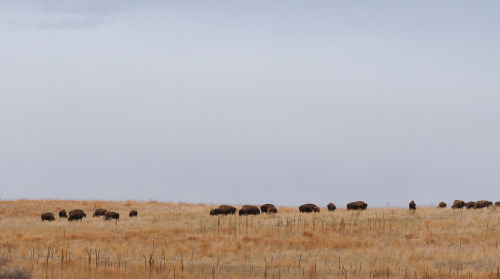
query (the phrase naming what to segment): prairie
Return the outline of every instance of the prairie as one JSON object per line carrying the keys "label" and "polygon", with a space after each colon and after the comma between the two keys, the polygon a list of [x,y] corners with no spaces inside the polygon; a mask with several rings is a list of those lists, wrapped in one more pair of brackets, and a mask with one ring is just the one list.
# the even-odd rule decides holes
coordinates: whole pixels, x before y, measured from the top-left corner
{"label": "prairie", "polygon": [[[296,278],[500,278],[500,211],[495,208],[472,210],[456,210],[419,207],[414,213],[405,208],[369,208],[364,211],[348,211],[342,207],[331,213],[322,204],[320,213],[300,214],[297,207],[277,207],[280,213],[274,215],[244,216],[209,216],[211,205],[197,204],[128,201],[22,200],[12,201],[0,201],[0,276],[17,271],[35,278]],[[88,216],[81,221],[69,222],[56,216],[60,209],[72,210],[77,208],[84,210]],[[106,221],[101,217],[92,217],[93,210],[101,207],[121,213],[118,221]],[[56,221],[42,222],[39,215],[44,212],[54,212]],[[127,213],[132,209],[138,210],[138,217],[130,218]]]}

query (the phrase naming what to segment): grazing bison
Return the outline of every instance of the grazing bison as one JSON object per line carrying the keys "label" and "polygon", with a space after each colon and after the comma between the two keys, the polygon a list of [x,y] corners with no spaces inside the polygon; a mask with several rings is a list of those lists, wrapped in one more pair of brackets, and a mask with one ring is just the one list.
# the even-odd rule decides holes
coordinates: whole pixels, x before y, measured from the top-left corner
{"label": "grazing bison", "polygon": [[299,211],[303,213],[320,212],[320,208],[314,204],[304,204],[299,207]]}
{"label": "grazing bison", "polygon": [[224,215],[232,214],[236,214],[236,208],[232,206],[226,205],[222,205],[218,207],[218,210],[219,214]]}
{"label": "grazing bison", "polygon": [[129,217],[137,217],[138,213],[137,210],[131,210],[129,213]]}
{"label": "grazing bison", "polygon": [[74,210],[69,212],[68,221],[81,220],[84,218],[82,217],[86,217],[86,214],[81,210]]}
{"label": "grazing bison", "polygon": [[500,207],[500,201],[496,201],[498,202],[494,202],[496,203],[494,204],[496,207]]}
{"label": "grazing bison", "polygon": [[366,210],[367,208],[367,204],[365,202],[361,201],[355,201],[357,202],[352,202],[347,204],[347,210]]}
{"label": "grazing bison", "polygon": [[490,201],[482,200],[479,201],[477,201],[474,208],[476,209],[485,208],[485,207],[488,208],[494,204]]}
{"label": "grazing bison", "polygon": [[119,213],[116,212],[106,211],[104,215],[106,221],[107,220],[115,219],[118,220],[119,218]]}
{"label": "grazing bison", "polygon": [[54,215],[53,213],[48,212],[46,213],[41,214],[41,220],[44,221],[51,221],[55,220]]}
{"label": "grazing bison", "polygon": [[461,200],[455,200],[452,206],[453,209],[463,209],[461,208],[465,207],[465,202]]}
{"label": "grazing bison", "polygon": [[465,208],[468,209],[475,208],[476,203],[472,201],[469,202],[468,201],[465,205]]}
{"label": "grazing bison", "polygon": [[58,212],[60,213],[58,213],[60,218],[67,218],[68,216],[65,210],[66,209],[63,209]]}
{"label": "grazing bison", "polygon": [[219,215],[219,211],[218,208],[214,208],[216,209],[212,209],[210,210],[210,214],[211,216],[215,216]]}
{"label": "grazing bison", "polygon": [[409,204],[409,210],[416,210],[416,204],[413,199]]}
{"label": "grazing bison", "polygon": [[446,208],[447,206],[448,205],[444,202],[440,202],[437,207],[438,208]]}
{"label": "grazing bison", "polygon": [[272,213],[276,213],[278,212],[275,206],[271,204],[265,204],[260,207],[262,213],[267,213],[271,214]]}
{"label": "grazing bison", "polygon": [[239,214],[240,216],[245,215],[259,215],[260,213],[260,211],[258,207],[256,206],[249,205],[245,205],[239,210]]}
{"label": "grazing bison", "polygon": [[100,208],[96,209],[93,215],[93,217],[97,217],[104,216],[107,211],[106,209],[105,209]]}
{"label": "grazing bison", "polygon": [[332,203],[329,203],[327,206],[328,211],[335,211],[336,209],[336,205]]}

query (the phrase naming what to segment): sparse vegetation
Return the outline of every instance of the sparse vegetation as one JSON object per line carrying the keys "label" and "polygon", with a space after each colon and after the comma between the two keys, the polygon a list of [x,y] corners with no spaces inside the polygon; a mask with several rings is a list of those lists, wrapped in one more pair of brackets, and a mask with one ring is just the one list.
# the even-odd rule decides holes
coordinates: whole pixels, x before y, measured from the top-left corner
{"label": "sparse vegetation", "polygon": [[[500,278],[500,212],[495,207],[479,209],[420,208],[411,212],[406,208],[369,208],[363,211],[349,211],[339,207],[333,212],[323,210],[314,214],[300,214],[297,208],[278,207],[278,214],[210,216],[209,212],[213,205],[130,201],[120,202],[92,201],[20,200],[16,201],[0,201],[0,278],[49,278],[219,278]],[[119,220],[105,222],[102,216],[70,222],[59,218],[52,222],[42,222],[39,215],[44,212],[57,212],[62,209],[83,209],[88,215],[100,207],[115,211],[122,215]],[[139,212],[138,218],[130,218],[127,213],[133,208]]]}

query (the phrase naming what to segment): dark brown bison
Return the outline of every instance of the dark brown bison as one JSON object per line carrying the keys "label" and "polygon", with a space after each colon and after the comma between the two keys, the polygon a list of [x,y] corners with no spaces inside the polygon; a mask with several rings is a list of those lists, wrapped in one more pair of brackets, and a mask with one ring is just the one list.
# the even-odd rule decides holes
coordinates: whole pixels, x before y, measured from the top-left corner
{"label": "dark brown bison", "polygon": [[465,207],[465,202],[461,200],[455,200],[452,206],[453,209],[463,209],[461,208]]}
{"label": "dark brown bison", "polygon": [[104,215],[106,221],[107,220],[115,219],[118,220],[119,218],[119,213],[116,212],[106,211]]}
{"label": "dark brown bison", "polygon": [[479,201],[477,201],[474,208],[476,209],[485,208],[485,207],[488,208],[494,204],[490,201],[482,200]]}
{"label": "dark brown bison", "polygon": [[258,207],[256,206],[249,205],[245,205],[239,210],[239,214],[240,216],[245,215],[259,215],[260,213],[260,211]]}
{"label": "dark brown bison", "polygon": [[299,207],[299,211],[303,213],[309,213],[314,212],[314,213],[318,212],[318,213],[320,212],[320,208],[314,204],[304,204]]}
{"label": "dark brown bison", "polygon": [[271,204],[265,204],[260,207],[262,213],[267,213],[271,214],[272,213],[276,213],[278,212],[275,206]]}
{"label": "dark brown bison", "polygon": [[446,208],[447,206],[448,205],[444,202],[440,202],[437,207],[438,208]]}
{"label": "dark brown bison", "polygon": [[81,210],[74,210],[69,212],[68,221],[81,220],[84,218],[82,217],[86,217],[86,214]]}
{"label": "dark brown bison", "polygon": [[469,202],[468,201],[465,205],[465,208],[468,209],[475,208],[476,203],[472,201]]}
{"label": "dark brown bison", "polygon": [[96,209],[93,215],[93,217],[97,217],[104,216],[107,211],[106,209],[105,209],[100,208]]}
{"label": "dark brown bison", "polygon": [[347,204],[347,210],[366,210],[367,208],[367,204],[365,202],[361,201],[355,201],[357,202],[352,202]]}
{"label": "dark brown bison", "polygon": [[65,210],[66,209],[63,209],[58,212],[60,213],[58,213],[60,218],[67,218],[68,216]]}
{"label": "dark brown bison", "polygon": [[137,217],[138,213],[137,210],[131,210],[129,213],[129,217]]}
{"label": "dark brown bison", "polygon": [[236,208],[232,206],[226,205],[222,205],[218,207],[218,214],[224,215],[235,214],[236,214]]}
{"label": "dark brown bison", "polygon": [[329,203],[327,206],[328,211],[335,211],[336,209],[336,205],[332,203]]}
{"label": "dark brown bison", "polygon": [[212,209],[210,210],[210,214],[211,216],[215,216],[219,215],[219,211],[218,208],[214,208],[216,209]]}
{"label": "dark brown bison", "polygon": [[416,210],[416,204],[413,199],[409,204],[409,210]]}
{"label": "dark brown bison", "polygon": [[496,207],[500,207],[500,201],[496,201],[498,202],[494,202],[496,203],[494,204]]}
{"label": "dark brown bison", "polygon": [[44,221],[51,221],[55,220],[54,215],[53,213],[48,212],[46,213],[41,214],[41,220]]}

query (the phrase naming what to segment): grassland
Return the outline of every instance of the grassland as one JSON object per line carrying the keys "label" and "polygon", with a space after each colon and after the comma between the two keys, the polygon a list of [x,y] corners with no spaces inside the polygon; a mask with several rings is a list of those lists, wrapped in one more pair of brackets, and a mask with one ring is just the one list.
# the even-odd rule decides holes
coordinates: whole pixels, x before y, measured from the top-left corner
{"label": "grassland", "polygon": [[[428,208],[419,208],[413,213],[401,208],[373,208],[360,212],[338,209],[332,213],[321,207],[321,213],[299,214],[297,208],[278,207],[279,214],[242,217],[238,216],[209,216],[210,205],[128,201],[118,202],[96,201],[21,200],[17,201],[0,201],[0,260],[2,272],[21,270],[35,278],[295,278],[499,278],[500,252],[500,209],[459,210]],[[57,217],[54,222],[42,222],[39,214],[43,212],[56,212],[63,208],[67,210],[79,208],[88,214],[82,222],[71,222]],[[105,221],[91,216],[94,209],[100,207],[121,213],[120,221]],[[129,218],[127,214],[131,208],[139,211],[138,218]]]}

